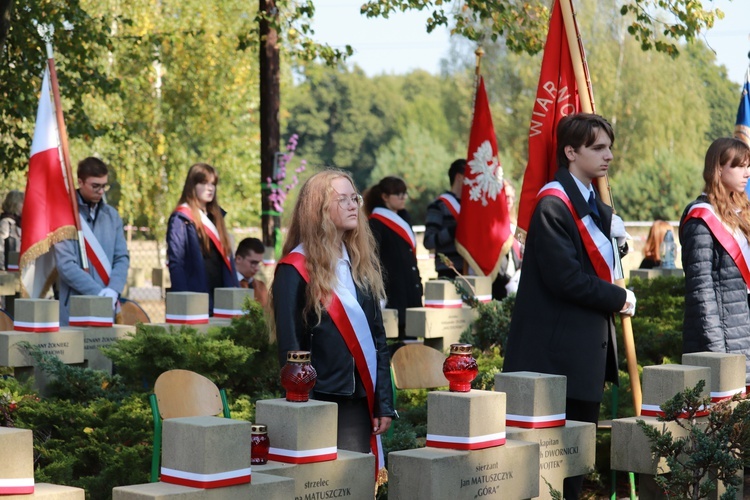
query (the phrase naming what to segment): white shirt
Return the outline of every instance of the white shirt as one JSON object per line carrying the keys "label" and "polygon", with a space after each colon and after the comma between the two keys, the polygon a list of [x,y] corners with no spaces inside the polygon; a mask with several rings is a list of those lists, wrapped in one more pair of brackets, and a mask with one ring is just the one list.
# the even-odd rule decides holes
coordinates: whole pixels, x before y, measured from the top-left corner
{"label": "white shirt", "polygon": [[348,253],[344,244],[342,242],[342,257],[338,259],[336,266],[336,274],[339,284],[346,288],[351,293],[353,297],[357,298],[357,290],[352,276],[350,259]]}

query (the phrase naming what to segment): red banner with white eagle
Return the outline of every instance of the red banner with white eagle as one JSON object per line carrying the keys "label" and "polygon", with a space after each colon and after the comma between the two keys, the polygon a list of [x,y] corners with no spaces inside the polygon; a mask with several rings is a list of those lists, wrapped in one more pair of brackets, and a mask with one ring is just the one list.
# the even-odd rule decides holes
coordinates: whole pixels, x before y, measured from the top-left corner
{"label": "red banner with white eagle", "polygon": [[474,112],[470,136],[464,184],[461,197],[461,208],[456,233],[456,248],[476,275],[490,276],[493,280],[498,272],[502,257],[509,251],[513,241],[507,202],[503,181],[503,170],[499,160],[497,143],[488,99],[483,79],[479,75],[474,106]]}

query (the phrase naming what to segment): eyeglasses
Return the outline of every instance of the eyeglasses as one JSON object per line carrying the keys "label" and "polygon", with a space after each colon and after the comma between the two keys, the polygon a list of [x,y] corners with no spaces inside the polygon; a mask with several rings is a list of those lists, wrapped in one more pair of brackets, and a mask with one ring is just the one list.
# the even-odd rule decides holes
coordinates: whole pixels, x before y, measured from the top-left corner
{"label": "eyeglasses", "polygon": [[362,196],[358,194],[353,195],[349,196],[344,195],[340,196],[336,199],[340,208],[343,209],[349,208],[350,204],[361,208],[363,204],[363,200]]}
{"label": "eyeglasses", "polygon": [[99,191],[108,192],[110,188],[110,184],[108,183],[101,184],[97,183],[87,183],[87,184],[93,191],[97,192]]}

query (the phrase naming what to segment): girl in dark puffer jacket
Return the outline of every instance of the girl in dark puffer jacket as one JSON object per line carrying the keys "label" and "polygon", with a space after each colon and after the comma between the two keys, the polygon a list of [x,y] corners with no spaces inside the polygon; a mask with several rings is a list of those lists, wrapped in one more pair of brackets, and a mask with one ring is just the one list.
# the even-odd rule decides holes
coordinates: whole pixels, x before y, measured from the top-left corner
{"label": "girl in dark puffer jacket", "polygon": [[683,352],[705,351],[738,353],[746,356],[746,384],[750,382],[750,309],[748,305],[748,291],[750,287],[750,204],[745,188],[750,178],[750,147],[740,140],[731,138],[719,138],[712,143],[706,154],[703,176],[705,183],[704,192],[684,210],[680,226],[680,239],[682,246],[682,262],[686,279],[686,291],[683,333]]}

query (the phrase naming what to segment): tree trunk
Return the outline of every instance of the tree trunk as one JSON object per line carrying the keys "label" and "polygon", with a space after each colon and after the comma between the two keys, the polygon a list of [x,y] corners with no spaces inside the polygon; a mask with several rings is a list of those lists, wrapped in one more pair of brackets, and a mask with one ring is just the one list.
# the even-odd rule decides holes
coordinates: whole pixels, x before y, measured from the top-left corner
{"label": "tree trunk", "polygon": [[[262,188],[262,239],[264,244],[273,248],[276,244],[276,229],[280,227],[280,217],[274,211],[269,199],[271,188],[267,184],[268,178],[274,179],[274,166],[276,154],[279,150],[280,136],[279,116],[280,100],[278,33],[274,26],[267,19],[261,19],[260,24],[260,59],[259,63],[260,77],[260,151],[261,160],[260,179]],[[278,13],[275,0],[259,0],[259,11],[269,17],[278,18]]]}
{"label": "tree trunk", "polygon": [[10,27],[11,23],[11,17],[13,9],[14,0],[0,0],[0,55],[2,55],[4,51],[5,45]]}

